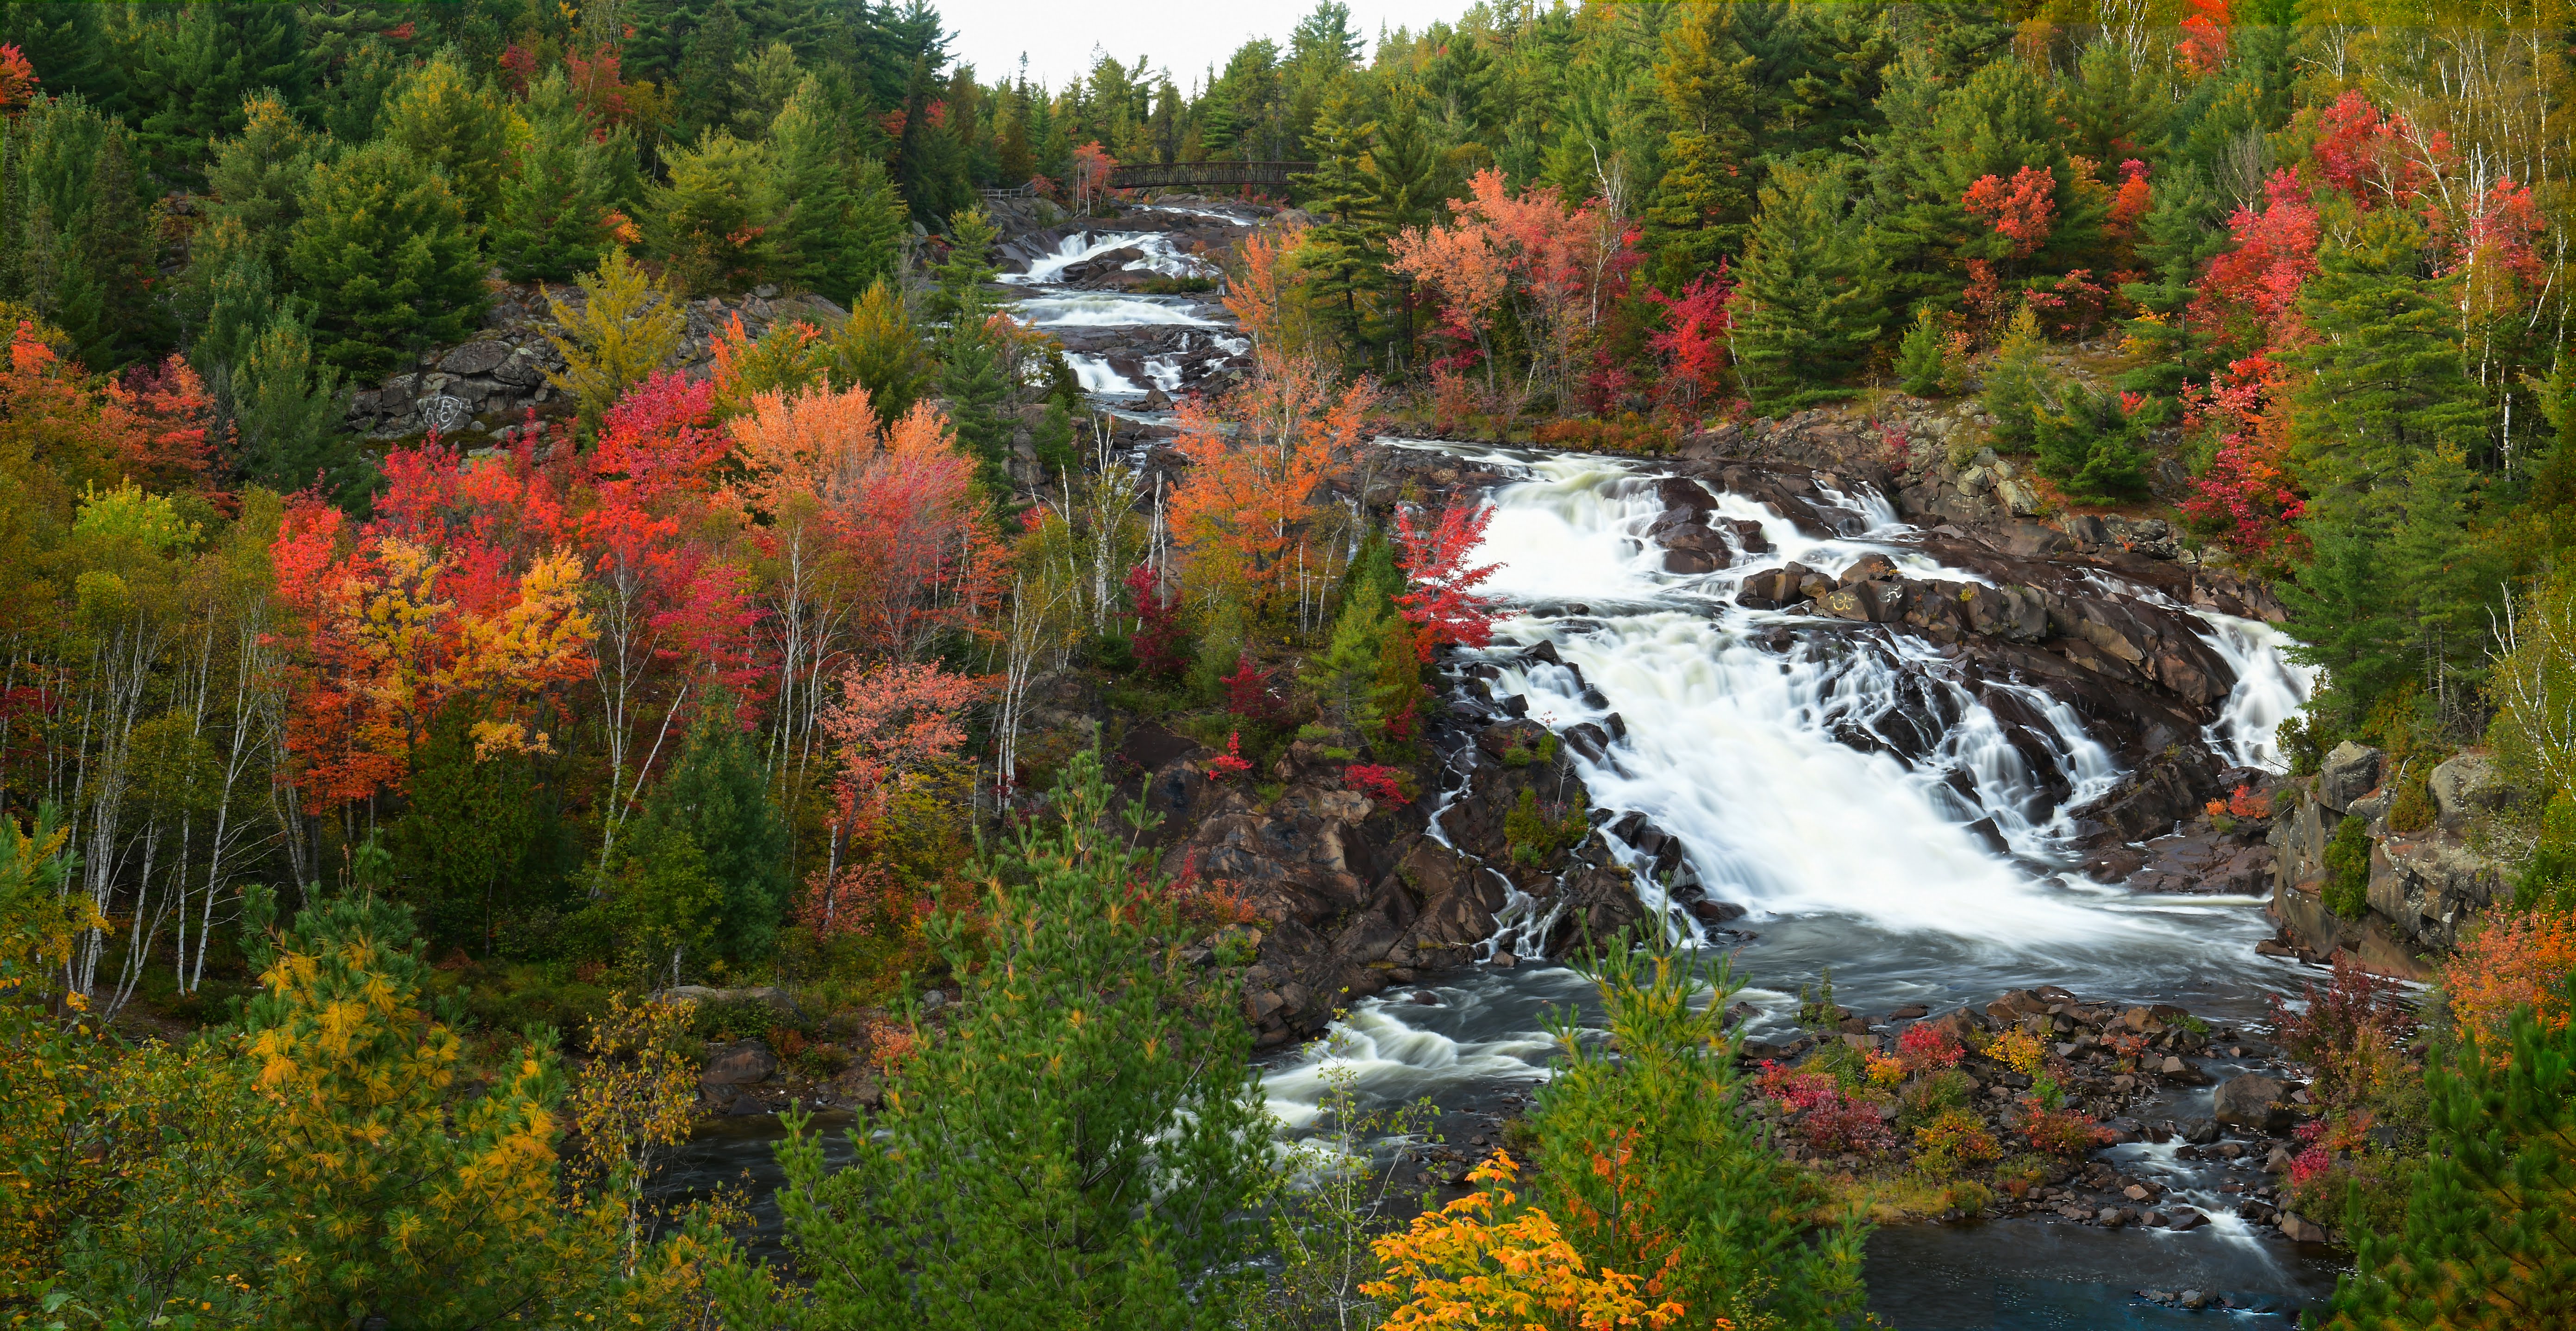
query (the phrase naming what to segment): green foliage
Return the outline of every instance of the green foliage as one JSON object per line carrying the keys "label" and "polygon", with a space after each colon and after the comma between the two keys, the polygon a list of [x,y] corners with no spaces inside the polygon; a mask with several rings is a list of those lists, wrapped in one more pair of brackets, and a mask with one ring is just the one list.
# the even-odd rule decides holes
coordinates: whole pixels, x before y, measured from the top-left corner
{"label": "green foliage", "polygon": [[[1188,934],[1145,852],[1110,818],[1110,791],[1095,753],[1072,758],[1043,818],[1026,823],[992,868],[975,945],[964,916],[944,911],[930,929],[964,988],[954,1016],[890,1082],[885,1105],[844,1170],[826,1171],[820,1142],[797,1117],[778,1152],[789,1181],[779,1195],[790,1246],[810,1287],[736,1267],[710,1280],[728,1325],[746,1327],[1048,1328],[1095,1325],[1159,1329],[1221,1326],[1233,1300],[1219,1297],[1251,1256],[1258,1221],[1245,1209],[1269,1173],[1267,1130],[1234,995],[1196,973],[1177,954]],[[1127,814],[1134,829],[1152,822],[1138,807]]]}
{"label": "green foliage", "polygon": [[2409,1190],[2403,1228],[2373,1229],[2356,1199],[2350,1212],[2357,1273],[2340,1280],[2325,1326],[2342,1330],[2430,1326],[2496,1328],[2562,1325],[2576,1318],[2576,1144],[2576,1025],[2547,1028],[2526,1007],[2513,1014],[2501,1049],[2435,1053],[2427,1062],[2431,1139],[2421,1180]]}
{"label": "green foliage", "polygon": [[845,305],[871,285],[892,275],[906,210],[881,164],[872,157],[854,156],[845,128],[829,115],[821,82],[809,75],[786,102],[769,129],[777,160],[777,188],[783,209],[777,225],[785,275],[799,285]]}
{"label": "green foliage", "polygon": [[1815,1224],[1820,1201],[1807,1178],[1782,1160],[1749,1110],[1737,1063],[1741,1037],[1725,1029],[1723,1012],[1736,986],[1723,965],[1706,982],[1666,946],[1635,947],[1624,937],[1578,963],[1601,997],[1610,1043],[1590,1040],[1569,1013],[1550,1022],[1565,1057],[1539,1095],[1530,1120],[1541,1163],[1532,1201],[1560,1223],[1576,1250],[1601,1267],[1658,1273],[1660,1295],[1683,1303],[1695,1318],[1731,1317],[1740,1325],[1833,1326],[1859,1315],[1861,1249],[1867,1230],[1854,1216]]}
{"label": "green foliage", "polygon": [[1558,855],[1580,845],[1591,833],[1591,823],[1579,787],[1574,803],[1560,808],[1542,808],[1533,789],[1524,787],[1505,817],[1504,828],[1508,857],[1514,865],[1535,869],[1548,867]]}
{"label": "green foliage", "polygon": [[1763,411],[1776,411],[1830,395],[1829,386],[1859,368],[1889,317],[1887,269],[1874,236],[1852,203],[1853,181],[1841,167],[1778,164],[1761,191],[1731,308],[1734,321],[1733,346],[1749,398]]}
{"label": "green foliage", "polygon": [[303,216],[293,228],[284,272],[317,310],[313,338],[316,357],[355,378],[372,380],[392,370],[409,350],[461,341],[484,311],[483,279],[472,230],[458,199],[435,169],[397,144],[378,140],[314,167]]}
{"label": "green foliage", "polygon": [[[292,104],[310,95],[318,72],[299,7],[274,5],[194,5],[163,11],[160,21],[137,25],[125,55],[134,65],[124,82],[139,140],[161,177],[191,187],[199,183],[210,145],[241,129],[245,99],[267,91]],[[50,83],[55,72],[39,67],[38,74]]]}
{"label": "green foliage", "polygon": [[478,755],[467,708],[439,718],[425,742],[413,750],[409,810],[386,837],[403,874],[397,893],[412,905],[435,946],[463,948],[477,956],[526,955],[530,943],[543,941],[539,913],[568,909],[565,891],[574,851],[555,807],[556,799],[533,755],[499,753]]}
{"label": "green foliage", "polygon": [[563,73],[555,70],[532,86],[525,106],[527,137],[497,187],[498,206],[487,246],[494,260],[511,280],[565,280],[596,265],[611,242],[612,214],[624,194],[618,163],[631,159],[632,146],[623,129],[604,142],[596,138]]}
{"label": "green foliage", "polygon": [[2335,914],[2348,919],[2359,919],[2368,908],[2367,892],[2370,873],[2371,846],[2365,819],[2347,816],[2339,823],[2326,851],[2327,879],[2322,889],[2322,900]]}
{"label": "green foliage", "polygon": [[1948,334],[1928,307],[1918,309],[1916,318],[1900,343],[1894,367],[1902,390],[1917,397],[1944,396],[1956,391],[1960,368],[1952,364],[1948,355]]}
{"label": "green foliage", "polygon": [[648,796],[627,831],[626,874],[639,875],[644,889],[669,901],[673,947],[684,946],[683,934],[693,934],[697,947],[737,961],[758,957],[769,949],[784,915],[791,830],[769,795],[769,780],[736,721],[730,699],[719,697],[703,705],[676,764]]}
{"label": "green foliage", "polygon": [[2149,413],[2128,411],[2115,391],[2091,389],[2071,380],[2056,386],[2054,408],[2044,406],[2031,416],[2032,444],[2041,474],[2060,483],[2069,494],[2080,499],[2102,499],[2135,496],[2146,492],[2147,466],[2153,455],[2144,442]]}
{"label": "green foliage", "polygon": [[382,112],[380,134],[441,174],[463,207],[470,223],[480,226],[494,216],[516,140],[524,131],[506,101],[488,86],[475,87],[453,48],[442,50],[397,83]]}
{"label": "green foliage", "polygon": [[2565,792],[2553,793],[2543,811],[2533,851],[2517,878],[2513,901],[2517,910],[2545,910],[2557,915],[2576,912],[2576,799]]}
{"label": "green foliage", "polygon": [[153,292],[157,261],[151,188],[140,176],[130,135],[123,124],[75,97],[40,97],[0,128],[0,298],[26,306],[68,335],[73,353],[91,370],[119,369],[165,339],[164,313]]}
{"label": "green foliage", "polygon": [[1991,420],[1989,439],[1998,452],[2027,452],[2035,442],[2038,415],[2044,407],[2043,388],[2045,373],[2040,357],[2044,344],[2035,313],[2025,306],[2016,312],[2007,332],[1987,368],[1979,396],[1979,404]]}
{"label": "green foliage", "polygon": [[826,347],[831,382],[835,388],[865,387],[873,407],[883,420],[896,420],[908,412],[930,383],[931,368],[924,344],[914,327],[899,289],[882,277],[871,283],[855,302],[849,319],[836,329]]}
{"label": "green foliage", "polygon": [[780,265],[776,223],[781,202],[776,193],[776,162],[768,145],[740,140],[719,129],[692,147],[674,150],[666,157],[667,181],[647,188],[643,232],[648,243],[667,265],[667,277],[683,292],[742,291],[775,275]]}
{"label": "green foliage", "polygon": [[1362,597],[1346,602],[1336,619],[1326,650],[1310,658],[1300,672],[1299,681],[1314,691],[1321,711],[1321,725],[1338,735],[1375,734],[1385,721],[1375,687],[1381,643],[1395,619],[1387,602]]}
{"label": "green foliage", "polygon": [[343,411],[336,369],[313,363],[310,335],[302,321],[280,315],[258,334],[228,377],[234,425],[246,477],[283,493],[318,485],[325,494],[345,495],[364,483],[342,431]]}

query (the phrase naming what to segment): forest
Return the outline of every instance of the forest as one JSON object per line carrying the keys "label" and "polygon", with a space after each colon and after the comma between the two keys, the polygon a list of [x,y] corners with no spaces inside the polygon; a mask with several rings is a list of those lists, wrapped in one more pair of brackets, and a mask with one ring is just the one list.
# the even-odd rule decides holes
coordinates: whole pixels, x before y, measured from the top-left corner
{"label": "forest", "polygon": [[[2340,966],[2275,1031],[2316,1072],[2285,1184],[2356,1256],[2314,1326],[2576,1326],[2576,361],[2569,357],[2576,8],[2441,0],[1488,0],[1429,27],[1363,33],[1339,0],[1201,72],[1108,53],[1061,89],[959,63],[928,0],[329,0],[299,3],[0,3],[0,889],[0,1310],[27,1327],[1840,1327],[1866,1324],[1865,1213],[1773,1140],[1783,1116],[1853,1112],[1875,1080],[1934,1195],[1968,1199],[1941,1162],[2080,1158],[2098,1124],[2033,1099],[2018,1144],[1899,1100],[1973,1058],[2046,1082],[2044,1051],[1925,1035],[1796,1079],[1739,1065],[1734,974],[1641,928],[1575,958],[1598,1020],[1556,1017],[1554,1075],[1443,1194],[1385,1143],[1437,1140],[1427,1107],[1371,1108],[1340,1086],[1313,1134],[1274,1140],[1243,975],[1275,928],[1238,885],[1165,858],[1144,775],[1068,696],[1204,745],[1192,776],[1262,808],[1318,763],[1364,808],[1418,821],[1443,787],[1428,732],[1509,609],[1482,587],[1487,510],[1379,476],[1381,434],[1657,459],[1754,422],[1849,421],[1893,472],[1989,475],[2008,516],[2163,518],[2204,566],[2268,585],[2318,689],[2276,735],[2294,781],[2357,744],[2386,755],[2391,835],[2432,826],[2439,764],[2477,756],[2512,790],[2467,833],[2506,877],[2418,987]],[[1205,295],[1247,348],[1134,442],[1002,284],[1034,216],[1050,243],[1152,202],[1113,185],[1121,164],[1300,163],[1285,192],[1231,191],[1264,219],[1169,293]],[[864,1139],[787,1110],[779,1191],[673,1201],[655,1182],[705,1114],[709,1054],[753,1041],[801,1085],[867,1088]],[[469,436],[383,413],[510,320],[545,330],[493,373],[536,405]],[[2364,920],[2373,846],[2354,817],[2326,852],[2325,908]],[[1506,834],[1537,865],[1592,830],[1524,793]],[[1948,403],[1973,434],[1909,437],[1909,414]],[[1832,1042],[1831,989],[1799,1019]]]}

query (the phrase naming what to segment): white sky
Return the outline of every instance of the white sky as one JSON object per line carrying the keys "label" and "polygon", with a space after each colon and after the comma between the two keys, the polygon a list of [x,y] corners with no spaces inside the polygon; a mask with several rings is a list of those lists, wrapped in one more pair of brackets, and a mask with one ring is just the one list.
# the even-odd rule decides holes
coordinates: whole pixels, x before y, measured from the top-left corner
{"label": "white sky", "polygon": [[[973,64],[979,80],[988,83],[1014,75],[1025,52],[1030,78],[1057,89],[1092,67],[1095,45],[1125,63],[1145,55],[1157,71],[1166,69],[1186,92],[1248,40],[1267,36],[1285,48],[1291,31],[1314,7],[1314,0],[1156,0],[1121,4],[1113,0],[934,0],[945,27],[955,35],[949,47],[952,60]],[[1421,29],[1434,20],[1456,20],[1471,0],[1348,0],[1352,29],[1363,37],[1362,60],[1372,56],[1380,27]]]}

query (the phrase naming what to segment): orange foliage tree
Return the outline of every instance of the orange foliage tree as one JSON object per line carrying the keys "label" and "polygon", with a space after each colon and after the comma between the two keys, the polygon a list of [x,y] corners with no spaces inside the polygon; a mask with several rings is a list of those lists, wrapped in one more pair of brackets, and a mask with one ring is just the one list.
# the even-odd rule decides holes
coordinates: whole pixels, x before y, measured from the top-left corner
{"label": "orange foliage tree", "polygon": [[2504,1042],[2510,1017],[2518,1007],[2532,1007],[2543,1032],[2563,1031],[2570,1019],[2565,983],[2576,970],[2576,919],[2539,912],[2515,913],[2500,911],[2463,941],[2441,968],[2441,985],[2462,1038],[2481,1044],[2492,1060],[2510,1053]]}
{"label": "orange foliage tree", "polygon": [[947,418],[923,403],[889,426],[878,417],[864,388],[815,388],[755,394],[744,413],[727,422],[759,591],[765,608],[763,650],[774,700],[773,761],[788,765],[793,782],[804,783],[827,742],[822,720],[843,675],[864,661],[916,661],[956,634],[982,636],[994,625],[1006,552],[973,488],[974,462],[959,448]]}
{"label": "orange foliage tree", "polygon": [[65,478],[109,487],[128,479],[155,490],[203,488],[216,452],[212,399],[199,376],[176,354],[157,367],[139,367],[121,380],[97,381],[75,361],[63,359],[36,323],[20,320],[13,333],[6,370],[0,372],[0,447],[48,467]]}
{"label": "orange foliage tree", "polygon": [[1498,169],[1488,168],[1471,178],[1469,198],[1451,201],[1452,224],[1403,230],[1389,241],[1389,269],[1411,276],[1441,295],[1443,330],[1463,346],[1472,342],[1488,366],[1489,389],[1497,391],[1490,326],[1496,314],[1507,312],[1516,319],[1532,350],[1531,379],[1551,378],[1564,401],[1571,402],[1578,372],[1638,259],[1635,231],[1597,200],[1569,207],[1552,186],[1535,186],[1514,196]]}
{"label": "orange foliage tree", "polygon": [[[1507,1154],[1499,1153],[1468,1175],[1481,1189],[1415,1219],[1407,1233],[1386,1235],[1373,1243],[1388,1278],[1361,1287],[1371,1297],[1402,1300],[1383,1325],[1390,1331],[1414,1331],[1463,1326],[1509,1327],[1517,1331],[1609,1331],[1613,1328],[1676,1326],[1688,1310],[1669,1300],[1650,1305],[1637,1292],[1641,1277],[1604,1268],[1590,1269],[1543,1209],[1516,1209],[1517,1197],[1510,1189],[1518,1168]],[[1719,1318],[1711,1327],[1726,1331],[1733,1323]]]}
{"label": "orange foliage tree", "polygon": [[1170,501],[1170,529],[1186,550],[1191,581],[1207,594],[1240,599],[1257,618],[1277,614],[1291,597],[1301,575],[1310,581],[1330,576],[1329,551],[1313,542],[1317,490],[1368,436],[1381,395],[1375,381],[1364,376],[1345,389],[1322,357],[1288,346],[1280,328],[1281,250],[1265,238],[1256,238],[1243,248],[1244,270],[1227,299],[1228,307],[1255,336],[1253,372],[1214,408],[1195,398],[1181,404],[1176,445],[1191,464]]}
{"label": "orange foliage tree", "polygon": [[[477,753],[551,751],[541,715],[563,685],[589,672],[596,628],[582,604],[585,587],[580,556],[548,538],[561,514],[558,500],[523,458],[464,463],[436,441],[386,458],[388,488],[376,520],[352,530],[345,514],[313,495],[292,498],[271,551],[279,601],[294,621],[282,635],[296,674],[286,732],[293,778],[317,813],[346,806],[407,783],[410,752],[445,708],[470,705]],[[453,498],[476,492],[500,502],[457,507]]]}

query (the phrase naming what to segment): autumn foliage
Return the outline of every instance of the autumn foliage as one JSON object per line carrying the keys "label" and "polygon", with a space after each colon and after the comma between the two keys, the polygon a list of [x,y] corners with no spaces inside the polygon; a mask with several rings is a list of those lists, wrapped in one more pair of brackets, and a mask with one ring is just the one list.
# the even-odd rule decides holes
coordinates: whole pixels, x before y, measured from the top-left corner
{"label": "autumn foliage", "polygon": [[1500,564],[1473,565],[1468,562],[1480,547],[1493,514],[1492,508],[1474,505],[1452,505],[1427,527],[1418,523],[1410,507],[1397,511],[1398,563],[1412,586],[1396,599],[1406,621],[1418,627],[1415,637],[1418,658],[1427,663],[1439,646],[1447,644],[1478,648],[1490,643],[1492,625],[1499,612],[1498,602],[1473,590],[1500,569]]}
{"label": "autumn foliage", "polygon": [[[1650,1302],[1639,1294],[1640,1275],[1589,1267],[1543,1209],[1521,1209],[1511,1188],[1519,1169],[1508,1154],[1498,1153],[1467,1176],[1480,1188],[1432,1213],[1416,1216],[1407,1232],[1380,1238],[1374,1245],[1387,1277],[1362,1289],[1378,1298],[1400,1300],[1383,1325],[1391,1331],[1421,1331],[1454,1326],[1496,1326],[1564,1331],[1603,1331],[1630,1327],[1663,1328],[1677,1326],[1687,1310],[1673,1301]],[[1720,1318],[1711,1325],[1726,1329],[1733,1324]]]}
{"label": "autumn foliage", "polygon": [[2566,981],[2576,970],[2576,920],[2543,912],[2516,913],[2499,911],[2480,928],[2467,934],[2442,969],[2442,988],[2463,1038],[2478,1044],[2490,1061],[2501,1061],[2510,1051],[2503,1043],[2514,1010],[2531,1007],[2543,1032],[2558,1032],[2569,1024]]}

